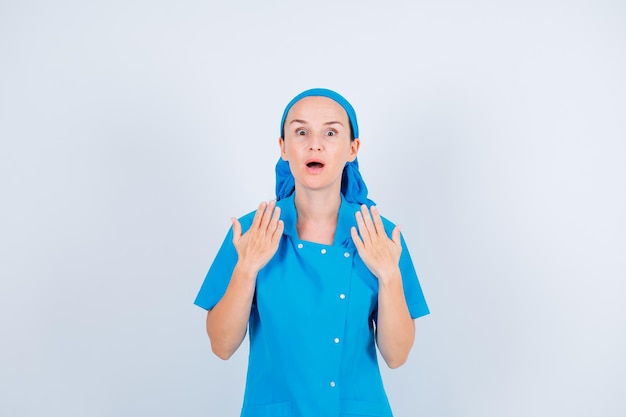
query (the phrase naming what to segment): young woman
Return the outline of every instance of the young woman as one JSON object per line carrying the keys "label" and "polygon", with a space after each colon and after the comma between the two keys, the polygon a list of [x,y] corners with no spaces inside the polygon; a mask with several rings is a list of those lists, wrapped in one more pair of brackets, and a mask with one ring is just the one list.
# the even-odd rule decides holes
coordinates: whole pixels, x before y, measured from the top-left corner
{"label": "young woman", "polygon": [[222,359],[228,359],[240,345],[249,329],[250,353],[242,417],[287,417],[392,416],[377,363],[376,344],[388,367],[396,368],[405,362],[414,341],[414,319],[429,313],[410,256],[398,227],[382,217],[367,195],[367,189],[358,170],[357,155],[360,144],[356,115],[353,108],[341,95],[327,89],[312,89],[299,94],[287,105],[282,118],[279,142],[281,157],[277,165],[276,201],[260,204],[257,210],[239,219],[232,218],[233,224],[206,277],[194,303],[208,311],[206,325],[213,352]]}

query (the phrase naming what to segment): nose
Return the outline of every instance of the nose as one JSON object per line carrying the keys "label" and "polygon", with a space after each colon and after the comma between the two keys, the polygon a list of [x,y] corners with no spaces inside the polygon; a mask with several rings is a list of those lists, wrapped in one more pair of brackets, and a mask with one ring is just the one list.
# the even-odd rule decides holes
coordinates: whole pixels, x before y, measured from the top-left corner
{"label": "nose", "polygon": [[311,139],[309,145],[309,150],[314,151],[321,151],[322,149],[322,139],[318,136],[320,135],[311,135]]}

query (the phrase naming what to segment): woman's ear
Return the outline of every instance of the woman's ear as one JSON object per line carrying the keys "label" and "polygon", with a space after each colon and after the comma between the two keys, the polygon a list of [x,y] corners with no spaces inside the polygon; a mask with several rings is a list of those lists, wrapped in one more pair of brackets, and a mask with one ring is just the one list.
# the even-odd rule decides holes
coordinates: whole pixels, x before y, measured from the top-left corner
{"label": "woman's ear", "polygon": [[281,156],[282,160],[287,161],[288,161],[286,153],[285,144],[285,142],[283,138],[281,137],[279,137],[278,141],[281,152]]}
{"label": "woman's ear", "polygon": [[348,162],[352,162],[356,159],[360,146],[360,142],[359,138],[356,138],[350,141],[350,151],[349,155]]}

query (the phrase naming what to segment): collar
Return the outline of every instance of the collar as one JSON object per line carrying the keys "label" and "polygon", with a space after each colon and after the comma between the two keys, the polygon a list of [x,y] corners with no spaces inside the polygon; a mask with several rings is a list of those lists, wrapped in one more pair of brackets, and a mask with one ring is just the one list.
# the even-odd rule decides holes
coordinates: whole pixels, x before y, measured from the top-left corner
{"label": "collar", "polygon": [[[350,232],[352,226],[356,226],[355,214],[360,208],[358,204],[348,203],[341,192],[341,202],[338,215],[338,219],[334,237],[333,246],[348,247],[352,247],[353,244]],[[277,204],[281,209],[281,218],[285,225],[283,233],[295,240],[300,240],[298,235],[296,226],[297,222],[297,213],[295,205],[295,193],[287,197],[279,200]]]}

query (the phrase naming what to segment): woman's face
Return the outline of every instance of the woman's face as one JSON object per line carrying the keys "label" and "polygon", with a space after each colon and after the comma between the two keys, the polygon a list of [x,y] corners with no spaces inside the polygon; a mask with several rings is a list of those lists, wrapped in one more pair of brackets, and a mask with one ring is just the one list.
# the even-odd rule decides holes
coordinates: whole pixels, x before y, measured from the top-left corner
{"label": "woman's face", "polygon": [[313,190],[321,190],[326,189],[339,193],[341,188],[341,177],[345,164],[352,161],[356,158],[360,143],[358,138],[351,140],[351,134],[349,120],[346,112],[339,104],[330,98],[313,96],[304,98],[292,106],[285,120],[284,129],[284,138],[279,139],[282,160],[288,161],[297,186]]}

